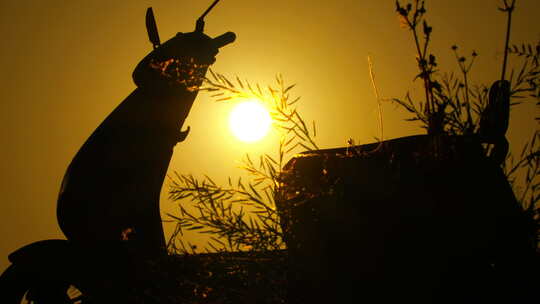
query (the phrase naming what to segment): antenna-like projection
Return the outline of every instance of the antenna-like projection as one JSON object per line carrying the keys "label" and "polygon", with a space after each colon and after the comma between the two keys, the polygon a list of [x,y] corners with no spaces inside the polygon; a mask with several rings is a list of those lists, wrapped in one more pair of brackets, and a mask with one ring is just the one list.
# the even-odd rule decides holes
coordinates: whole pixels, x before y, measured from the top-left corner
{"label": "antenna-like projection", "polygon": [[150,6],[147,10],[146,15],[146,26],[150,42],[153,44],[153,48],[155,49],[161,44],[154,16],[153,11],[151,7]]}
{"label": "antenna-like projection", "polygon": [[196,22],[196,26],[195,31],[197,32],[201,32],[201,34],[204,30],[204,18],[214,7],[220,0],[215,0],[203,14],[198,18]]}

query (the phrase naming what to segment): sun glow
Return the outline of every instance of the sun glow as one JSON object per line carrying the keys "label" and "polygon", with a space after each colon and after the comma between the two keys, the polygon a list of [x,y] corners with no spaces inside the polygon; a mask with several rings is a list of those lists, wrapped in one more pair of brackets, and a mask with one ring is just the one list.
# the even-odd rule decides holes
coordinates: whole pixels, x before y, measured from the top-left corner
{"label": "sun glow", "polygon": [[234,107],[230,114],[229,123],[232,133],[240,140],[244,142],[254,142],[263,138],[268,132],[271,125],[271,118],[268,111],[263,104],[254,100],[250,100],[245,102],[240,103]]}

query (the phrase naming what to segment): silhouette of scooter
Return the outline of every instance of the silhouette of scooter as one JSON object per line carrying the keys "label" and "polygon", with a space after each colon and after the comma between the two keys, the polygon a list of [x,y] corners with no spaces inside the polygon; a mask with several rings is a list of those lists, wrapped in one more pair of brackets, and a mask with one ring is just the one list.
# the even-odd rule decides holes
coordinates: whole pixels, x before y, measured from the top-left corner
{"label": "silhouette of scooter", "polygon": [[[107,302],[113,301],[111,290],[126,290],[135,277],[141,277],[135,268],[144,261],[166,254],[165,242],[161,221],[159,205],[160,192],[175,145],[185,139],[190,130],[181,130],[199,90],[208,68],[215,60],[218,49],[234,41],[236,35],[230,31],[213,39],[204,34],[204,17],[220,0],[215,0],[197,21],[195,31],[188,33],[180,33],[161,45],[152,9],[148,9],[146,15],[146,27],[154,50],[141,61],[134,70],[133,79],[137,87],[98,127],[79,150],[66,171],[59,194],[57,209],[58,223],[68,240],[47,240],[36,242],[21,248],[9,255],[9,259],[12,264],[0,277],[0,299],[2,303],[20,303],[23,298],[39,303],[73,303],[81,300],[85,303],[107,296]],[[67,293],[74,285],[79,291],[80,296],[72,298]],[[120,292],[116,300],[121,301],[126,292]]]}

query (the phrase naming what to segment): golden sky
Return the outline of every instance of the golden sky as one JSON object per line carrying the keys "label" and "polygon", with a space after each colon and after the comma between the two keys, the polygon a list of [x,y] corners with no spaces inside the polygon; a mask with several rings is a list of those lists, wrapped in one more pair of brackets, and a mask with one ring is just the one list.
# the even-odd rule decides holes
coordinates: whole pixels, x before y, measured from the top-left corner
{"label": "golden sky", "polygon": [[[62,177],[72,157],[95,128],[135,87],[131,79],[133,68],[152,48],[147,38],[144,19],[146,7],[153,6],[162,42],[180,32],[193,31],[195,19],[210,5],[210,0],[113,1],[109,0],[76,1],[2,0],[0,4],[0,61],[1,139],[0,204],[0,272],[7,266],[7,255],[13,250],[37,240],[63,237],[56,223],[56,199]],[[293,93],[301,97],[300,110],[308,121],[315,120],[318,126],[318,142],[321,147],[343,146],[350,137],[358,143],[369,143],[378,135],[377,107],[369,78],[367,56],[372,56],[378,87],[383,98],[403,97],[416,73],[413,44],[409,31],[400,28],[395,11],[395,1],[368,0],[364,1],[222,0],[206,19],[206,33],[212,37],[233,30],[237,35],[237,42],[222,49],[213,70],[263,84],[273,83],[275,74],[281,73],[288,82],[298,84]],[[449,47],[456,43],[467,56],[474,48],[480,55],[471,76],[475,81],[490,85],[500,74],[505,24],[505,16],[496,10],[499,0],[427,0],[428,20],[434,28],[432,50],[438,57],[441,70],[458,70]],[[187,140],[176,147],[170,170],[201,176],[205,173],[220,182],[243,173],[236,167],[243,154],[265,152],[275,147],[270,139],[254,145],[238,143],[229,132],[227,124],[229,105],[216,103],[204,94],[200,94],[186,123],[192,130]],[[518,0],[512,35],[512,43],[535,42],[540,38],[540,25],[537,14],[540,10],[539,0]],[[513,109],[508,135],[514,150],[522,145],[536,125],[532,119],[539,111],[530,103]],[[389,103],[383,105],[385,139],[423,133],[416,125],[402,121],[406,113]],[[162,210],[174,213],[174,204],[166,199],[167,185],[163,189]]]}

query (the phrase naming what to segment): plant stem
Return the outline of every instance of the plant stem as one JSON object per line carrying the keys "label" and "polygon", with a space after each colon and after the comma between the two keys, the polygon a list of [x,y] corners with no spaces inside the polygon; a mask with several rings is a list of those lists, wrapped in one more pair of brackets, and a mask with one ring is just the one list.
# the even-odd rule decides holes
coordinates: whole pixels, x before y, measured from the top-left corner
{"label": "plant stem", "polygon": [[377,101],[378,106],[378,110],[380,134],[381,137],[380,140],[382,142],[384,138],[383,120],[382,113],[382,109],[380,96],[375,82],[375,78],[373,70],[373,64],[370,56],[368,56],[368,60],[370,77],[374,91]]}
{"label": "plant stem", "polygon": [[464,70],[463,72],[464,76],[464,81],[465,97],[467,116],[467,128],[474,128],[473,125],[472,121],[471,108],[469,97],[469,92],[468,79],[467,74],[468,70]]}
{"label": "plant stem", "polygon": [[[425,109],[428,120],[432,113],[431,108],[432,108],[430,96],[429,91],[429,87],[428,74],[425,65],[426,60],[425,59],[425,54],[421,50],[417,32],[415,26],[411,28],[413,28],[413,34],[418,54],[419,60],[418,58],[418,63],[420,67],[421,71],[422,78],[424,81],[424,86],[426,98],[426,109]],[[428,134],[429,132],[429,121],[428,123]]]}
{"label": "plant stem", "polygon": [[507,26],[505,44],[504,52],[504,56],[502,70],[501,80],[505,80],[506,66],[507,66],[508,52],[510,36],[512,15],[513,9],[514,11],[515,0],[512,0],[512,5],[508,6],[505,0],[505,11],[508,13]]}

